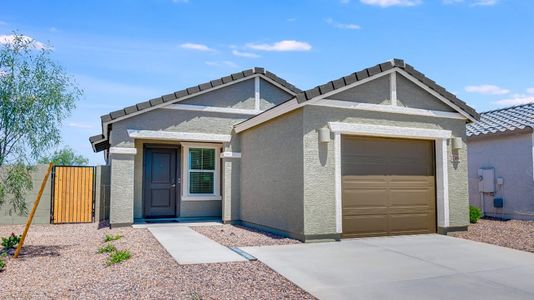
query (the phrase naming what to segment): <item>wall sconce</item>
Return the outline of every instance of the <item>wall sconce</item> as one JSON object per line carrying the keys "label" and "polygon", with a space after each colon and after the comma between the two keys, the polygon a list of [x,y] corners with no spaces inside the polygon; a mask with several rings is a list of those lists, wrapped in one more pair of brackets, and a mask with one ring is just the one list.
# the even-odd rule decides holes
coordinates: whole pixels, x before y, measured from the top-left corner
{"label": "wall sconce", "polygon": [[326,143],[330,142],[330,132],[329,128],[323,128],[319,129],[319,142],[322,143]]}
{"label": "wall sconce", "polygon": [[451,139],[452,149],[455,150],[459,150],[463,148],[463,142],[461,137],[455,137]]}

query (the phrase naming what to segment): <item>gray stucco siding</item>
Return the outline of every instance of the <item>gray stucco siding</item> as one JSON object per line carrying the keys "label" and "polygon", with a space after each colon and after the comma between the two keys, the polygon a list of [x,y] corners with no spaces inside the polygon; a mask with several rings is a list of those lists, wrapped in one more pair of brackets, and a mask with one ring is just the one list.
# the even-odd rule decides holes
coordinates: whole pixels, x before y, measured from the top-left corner
{"label": "gray stucco siding", "polygon": [[133,222],[134,198],[134,176],[133,176],[135,167],[134,162],[134,158],[132,155],[114,154],[110,154],[111,168],[111,176],[112,182],[110,190],[110,224],[129,224]]}
{"label": "gray stucco siding", "polygon": [[414,108],[433,110],[454,112],[455,110],[446,104],[418,86],[414,83],[400,74],[397,74],[397,101],[399,105],[407,107]]}
{"label": "gray stucco siding", "polygon": [[[534,220],[534,191],[532,141],[532,133],[487,137],[472,138],[468,141],[469,177],[469,193],[470,203],[480,208],[482,203],[478,187],[479,180],[478,169],[483,168],[495,168],[495,178],[502,177],[504,181],[503,186],[495,184],[496,192],[494,196],[488,194],[484,194],[484,210],[487,215],[498,217]],[[495,208],[492,201],[496,197],[504,198],[504,208]]]}
{"label": "gray stucco siding", "polygon": [[273,228],[297,235],[303,234],[303,171],[302,108],[243,132],[241,136],[241,147],[242,151],[241,166],[241,190],[240,217],[243,221]]}
{"label": "gray stucco siding", "polygon": [[[304,137],[304,212],[305,218],[304,231],[306,235],[313,234],[335,234],[335,182],[334,173],[335,169],[333,140],[326,145],[319,144],[317,130],[327,126],[328,122],[342,122],[358,124],[370,124],[417,128],[440,129],[452,130],[453,136],[460,137],[465,141],[465,121],[463,120],[427,117],[375,112],[370,112],[313,106],[304,106],[304,123],[303,127]],[[459,151],[460,163],[453,163],[451,146],[448,145],[448,169],[449,191],[450,226],[463,226],[468,225],[467,157],[465,148]]]}
{"label": "gray stucco siding", "polygon": [[254,79],[247,80],[232,84],[224,88],[219,89],[203,94],[178,102],[180,104],[187,104],[220,107],[245,109],[254,109],[255,105],[255,92]]}
{"label": "gray stucco siding", "polygon": [[294,96],[284,91],[263,79],[260,79],[260,109],[265,110],[288,100]]}
{"label": "gray stucco siding", "polygon": [[357,102],[377,104],[390,104],[390,79],[389,75],[385,75],[369,82],[353,87],[338,93],[332,95],[328,97],[330,99]]}

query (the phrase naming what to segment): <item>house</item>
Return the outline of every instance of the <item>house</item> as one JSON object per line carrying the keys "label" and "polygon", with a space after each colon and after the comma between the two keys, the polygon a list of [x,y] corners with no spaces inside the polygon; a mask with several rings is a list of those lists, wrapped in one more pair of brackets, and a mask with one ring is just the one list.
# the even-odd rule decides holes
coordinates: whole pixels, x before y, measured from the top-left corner
{"label": "house", "polygon": [[534,220],[534,179],[533,175],[534,155],[534,136],[533,132],[534,124],[534,104],[531,103],[482,113],[479,121],[467,125],[469,173],[469,198],[472,205],[483,208],[484,214],[492,217]]}
{"label": "house", "polygon": [[149,218],[220,217],[225,223],[240,223],[272,231],[302,240],[329,240],[344,237],[445,232],[465,229],[468,224],[467,154],[465,146],[466,124],[480,118],[476,111],[402,60],[395,59],[303,91],[263,68],[254,68],[153,99],[102,116],[102,134],[89,138],[94,150],[103,151],[107,162],[111,167],[110,222],[112,226],[128,225]]}

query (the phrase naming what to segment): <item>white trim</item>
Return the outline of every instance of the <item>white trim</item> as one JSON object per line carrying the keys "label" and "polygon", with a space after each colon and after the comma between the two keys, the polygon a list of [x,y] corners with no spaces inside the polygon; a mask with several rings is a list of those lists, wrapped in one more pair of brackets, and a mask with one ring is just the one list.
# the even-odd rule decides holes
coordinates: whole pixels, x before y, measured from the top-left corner
{"label": "white trim", "polygon": [[[182,173],[181,200],[186,201],[199,201],[220,200],[222,199],[221,195],[220,166],[220,150],[223,145],[217,144],[218,145],[203,143],[195,143],[181,142],[182,150],[182,163],[181,165]],[[189,148],[204,148],[215,149],[215,170],[208,172],[213,172],[214,176],[214,190],[213,194],[189,194],[189,174],[190,170],[189,159]]]}
{"label": "white trim", "polygon": [[214,142],[222,143],[225,142],[230,142],[231,138],[231,135],[225,134],[215,134],[199,133],[181,132],[163,131],[141,130],[127,129],[129,137],[136,139],[149,139],[164,140],[173,141]]}
{"label": "white trim", "polygon": [[336,224],[336,233],[342,233],[342,187],[341,164],[341,135],[338,133],[334,133],[334,149],[335,171],[335,202]]}
{"label": "white trim", "polygon": [[130,155],[134,155],[137,153],[137,149],[136,148],[118,147],[110,147],[109,149],[109,153],[112,154],[121,154]]}
{"label": "white trim", "polygon": [[279,116],[296,109],[302,106],[304,104],[299,104],[295,98],[284,103],[274,107],[268,110],[261,114],[251,118],[251,119],[244,121],[238,124],[234,125],[235,132],[239,133],[243,131]]}
{"label": "white trim", "polygon": [[241,153],[239,152],[229,152],[225,151],[220,154],[220,158],[241,158]]}
{"label": "white trim", "polygon": [[405,77],[426,91],[446,104],[451,107],[471,121],[476,122],[477,120],[469,114],[446,98],[432,89],[430,88],[425,84],[421,82],[402,69],[398,69],[397,72],[398,72]]}
{"label": "white trim", "polygon": [[448,155],[447,140],[445,139],[439,139],[435,141],[436,161],[436,186],[438,218],[438,226],[444,227],[448,227],[450,223],[449,220],[450,219],[449,212],[449,201],[448,178],[448,164],[447,153]]}
{"label": "white trim", "polygon": [[314,103],[310,103],[309,105],[320,106],[349,109],[368,111],[382,112],[391,113],[412,115],[433,117],[440,118],[463,119],[467,119],[459,113],[430,110],[413,108],[397,106],[393,105],[388,105],[365,103],[356,102],[339,100],[331,99],[323,99]]}
{"label": "white trim", "polygon": [[254,77],[254,82],[255,94],[254,92],[255,98],[255,109],[256,111],[260,111],[260,79],[261,78],[257,77],[255,79]]}
{"label": "white trim", "polygon": [[397,79],[396,72],[392,72],[390,75],[390,97],[391,105],[396,106],[398,105],[397,100]]}
{"label": "white trim", "polygon": [[449,204],[448,159],[448,150],[447,141],[451,136],[451,132],[447,130],[426,129],[412,128],[403,128],[399,133],[399,128],[393,126],[373,125],[351,124],[346,123],[330,122],[329,126],[334,134],[334,157],[335,163],[334,167],[335,179],[335,196],[336,230],[337,233],[342,233],[342,187],[341,160],[342,134],[390,137],[397,137],[417,139],[431,139],[435,141],[436,167],[436,195],[438,220],[437,221],[438,226],[443,227],[450,227]]}
{"label": "white trim", "polygon": [[201,195],[203,196],[181,196],[181,201],[192,201],[190,202],[197,201],[218,201],[222,200],[222,197],[220,196],[207,196]]}
{"label": "white trim", "polygon": [[367,136],[378,136],[402,138],[431,139],[446,139],[452,137],[452,133],[450,130],[430,129],[417,128],[382,125],[358,124],[335,122],[329,122],[328,125],[332,132],[336,133]]}
{"label": "white trim", "polygon": [[163,109],[181,110],[192,111],[215,112],[218,113],[237,114],[250,115],[256,115],[262,112],[261,110],[257,109],[246,109],[230,108],[224,107],[204,106],[200,105],[180,104],[173,104],[160,108]]}

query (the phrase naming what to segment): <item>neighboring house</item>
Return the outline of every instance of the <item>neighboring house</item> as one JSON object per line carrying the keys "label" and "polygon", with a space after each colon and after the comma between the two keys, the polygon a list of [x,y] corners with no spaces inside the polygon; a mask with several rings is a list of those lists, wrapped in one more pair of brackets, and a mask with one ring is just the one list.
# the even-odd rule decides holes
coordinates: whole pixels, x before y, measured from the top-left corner
{"label": "neighboring house", "polygon": [[468,223],[467,153],[461,142],[465,140],[466,123],[476,121],[479,116],[473,109],[402,60],[395,59],[326,83],[304,92],[263,68],[253,68],[113,112],[102,117],[102,134],[89,138],[95,151],[103,151],[111,170],[110,222],[112,226],[126,225],[149,218],[219,217],[226,223],[241,223],[281,233],[301,240],[336,239],[344,237],[441,232],[465,229]]}
{"label": "neighboring house", "polygon": [[482,113],[480,120],[467,126],[469,173],[469,197],[472,205],[483,208],[485,215],[502,218],[525,219],[534,220],[534,180],[533,176],[534,154],[534,137],[533,133],[534,123],[534,104],[526,104]]}

